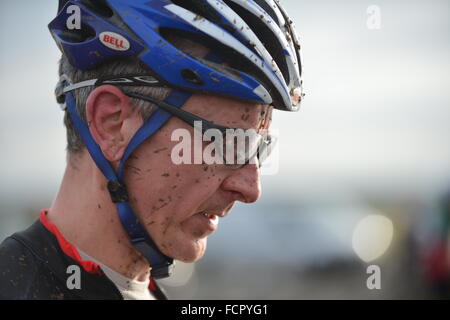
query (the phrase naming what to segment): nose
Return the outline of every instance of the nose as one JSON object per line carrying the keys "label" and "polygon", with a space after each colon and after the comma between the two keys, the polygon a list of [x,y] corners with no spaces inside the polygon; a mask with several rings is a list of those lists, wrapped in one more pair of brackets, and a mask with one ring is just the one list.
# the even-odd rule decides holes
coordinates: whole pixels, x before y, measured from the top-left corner
{"label": "nose", "polygon": [[260,171],[257,164],[249,164],[237,170],[231,171],[232,172],[223,182],[221,187],[225,191],[233,193],[235,200],[247,203],[252,203],[256,201],[260,198],[261,194]]}

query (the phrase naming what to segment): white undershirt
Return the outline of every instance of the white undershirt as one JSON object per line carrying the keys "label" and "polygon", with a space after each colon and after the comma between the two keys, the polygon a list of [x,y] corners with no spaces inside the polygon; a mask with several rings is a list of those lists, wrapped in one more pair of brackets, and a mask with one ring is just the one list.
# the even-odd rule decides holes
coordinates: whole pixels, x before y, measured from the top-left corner
{"label": "white undershirt", "polygon": [[153,296],[148,288],[149,287],[150,279],[148,279],[145,281],[139,281],[128,278],[117,272],[113,270],[104,264],[91,257],[77,248],[80,255],[83,260],[88,260],[94,262],[100,266],[102,270],[105,274],[115,285],[122,295],[125,300],[155,300],[155,297]]}

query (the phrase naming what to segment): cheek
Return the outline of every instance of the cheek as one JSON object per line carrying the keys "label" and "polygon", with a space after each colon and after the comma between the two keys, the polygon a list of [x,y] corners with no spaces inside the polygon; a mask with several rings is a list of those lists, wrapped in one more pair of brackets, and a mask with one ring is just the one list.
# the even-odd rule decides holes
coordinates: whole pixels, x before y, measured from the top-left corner
{"label": "cheek", "polygon": [[[136,164],[131,164],[128,169],[127,179],[126,180],[130,195],[130,203],[138,216],[145,226],[150,229],[152,234],[158,230],[161,235],[165,235],[169,226],[176,225],[180,226],[182,222],[194,214],[197,209],[215,193],[223,179],[214,167],[210,166],[196,165],[174,165],[168,169],[168,164],[161,166],[162,161],[160,161],[152,168],[145,168],[142,164],[139,169]],[[152,164],[147,163],[148,167]]]}
{"label": "cheek", "polygon": [[218,174],[216,169],[210,166],[196,165],[181,165],[172,167],[170,171],[165,170],[157,172],[153,175],[149,176],[150,183],[144,185],[139,189],[140,197],[136,201],[142,218],[152,224],[158,222],[163,230],[168,225],[175,225],[182,226],[182,223],[194,214],[199,208],[205,202],[216,192],[220,185],[223,178]]}

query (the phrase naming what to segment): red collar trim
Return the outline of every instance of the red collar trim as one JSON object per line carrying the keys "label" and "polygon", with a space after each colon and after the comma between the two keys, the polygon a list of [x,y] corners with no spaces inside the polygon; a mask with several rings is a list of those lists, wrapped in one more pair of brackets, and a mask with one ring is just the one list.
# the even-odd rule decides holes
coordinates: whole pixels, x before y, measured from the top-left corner
{"label": "red collar trim", "polygon": [[148,288],[151,291],[156,291],[157,289],[156,284],[153,278],[151,277],[150,276],[150,280]]}
{"label": "red collar trim", "polygon": [[47,214],[50,209],[45,209],[40,211],[40,221],[48,231],[52,233],[56,237],[59,244],[62,250],[65,254],[73,259],[79,263],[83,268],[86,272],[96,274],[103,274],[99,265],[91,261],[87,260],[82,260],[81,256],[75,246],[74,246],[64,238],[57,228],[52,222],[47,219]]}
{"label": "red collar trim", "polygon": [[[56,237],[59,244],[62,250],[65,254],[73,259],[79,263],[83,268],[86,272],[96,274],[102,274],[103,273],[99,265],[91,261],[82,259],[76,247],[66,240],[59,231],[56,226],[51,221],[47,219],[47,214],[50,209],[44,209],[40,211],[40,221],[48,231],[52,233]],[[157,290],[156,284],[153,278],[150,276],[149,290],[153,291]]]}

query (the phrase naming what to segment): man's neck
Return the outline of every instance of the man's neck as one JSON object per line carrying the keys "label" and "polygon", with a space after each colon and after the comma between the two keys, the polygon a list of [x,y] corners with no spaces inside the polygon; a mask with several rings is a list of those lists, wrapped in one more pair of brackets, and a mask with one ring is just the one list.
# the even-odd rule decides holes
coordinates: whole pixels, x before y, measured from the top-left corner
{"label": "man's neck", "polygon": [[76,164],[69,160],[59,191],[48,213],[48,217],[58,228],[65,239],[83,251],[126,277],[136,280],[143,281],[149,277],[150,267],[147,261],[132,246],[119,220],[116,207],[112,202],[106,188],[106,180],[92,161],[84,156],[77,158]]}

